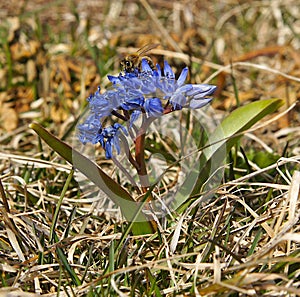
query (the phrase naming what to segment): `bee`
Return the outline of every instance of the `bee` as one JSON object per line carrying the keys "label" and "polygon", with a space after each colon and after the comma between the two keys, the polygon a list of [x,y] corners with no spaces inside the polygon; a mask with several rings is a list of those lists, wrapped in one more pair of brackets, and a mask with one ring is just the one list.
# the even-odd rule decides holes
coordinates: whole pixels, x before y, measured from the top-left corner
{"label": "bee", "polygon": [[143,55],[156,47],[160,45],[158,44],[147,44],[141,48],[135,53],[127,55],[120,63],[121,69],[126,72],[131,73],[135,71],[135,69],[138,69],[138,71],[141,71],[141,63],[143,59],[146,59],[150,67],[154,70],[155,68],[154,64],[150,57]]}

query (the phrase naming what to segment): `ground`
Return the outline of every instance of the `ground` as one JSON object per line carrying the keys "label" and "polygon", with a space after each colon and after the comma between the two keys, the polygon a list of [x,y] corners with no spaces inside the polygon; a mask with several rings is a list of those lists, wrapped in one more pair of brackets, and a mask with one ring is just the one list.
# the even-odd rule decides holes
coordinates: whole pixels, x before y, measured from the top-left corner
{"label": "ground", "polygon": [[[162,0],[62,1],[11,1],[0,2],[0,179],[1,183],[0,264],[3,296],[37,296],[139,296],[300,296],[299,269],[299,225],[298,221],[300,141],[300,5],[297,0],[277,1],[166,1]],[[132,236],[132,232],[126,233],[128,223],[123,220],[111,202],[101,199],[97,189],[72,176],[72,167],[41,140],[29,126],[32,122],[38,122],[55,136],[77,149],[75,127],[87,105],[86,98],[100,86],[103,92],[111,87],[106,74],[119,75],[121,59],[148,43],[159,43],[148,55],[161,66],[166,59],[177,76],[185,66],[189,67],[188,82],[194,84],[207,83],[218,87],[209,109],[203,115],[208,133],[212,132],[221,121],[240,107],[245,107],[254,102],[277,98],[282,99],[283,105],[272,112],[267,112],[260,122],[243,132],[243,136],[229,151],[224,164],[224,174],[209,199],[204,199],[207,192],[197,192],[183,211],[175,212],[159,222],[158,229],[154,234]],[[149,137],[147,152],[150,164],[166,161],[167,165],[173,163],[180,151],[172,139],[174,128]],[[116,169],[111,160],[106,160],[103,151],[99,146],[93,154],[101,168],[131,193],[135,190]],[[193,115],[183,111],[175,116],[201,145],[199,127],[203,128]],[[174,169],[162,179],[162,193],[169,192],[178,176]],[[163,152],[157,159],[150,158],[151,154],[164,151],[171,152],[169,160]],[[151,171],[151,177],[159,173]]]}

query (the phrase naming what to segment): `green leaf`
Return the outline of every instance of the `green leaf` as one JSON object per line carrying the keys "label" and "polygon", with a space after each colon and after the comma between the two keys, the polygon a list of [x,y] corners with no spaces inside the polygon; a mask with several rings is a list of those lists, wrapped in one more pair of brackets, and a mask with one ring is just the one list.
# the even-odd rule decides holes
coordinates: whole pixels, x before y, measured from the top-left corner
{"label": "green leaf", "polygon": [[56,249],[58,257],[59,257],[60,261],[63,265],[66,270],[70,276],[74,284],[74,285],[79,286],[81,285],[81,281],[80,280],[73,269],[72,268],[68,262],[67,258],[64,253],[62,249],[59,247],[56,248]]}
{"label": "green leaf", "polygon": [[275,111],[285,103],[282,99],[267,99],[269,100],[264,100],[253,102],[247,105],[241,107],[235,110],[227,116],[217,128],[214,132],[209,139],[209,143],[215,143],[213,151],[209,148],[203,151],[205,156],[207,160],[211,158],[215,153],[215,151],[226,144],[226,151],[228,152],[232,147],[242,136],[242,132],[244,132],[260,120],[265,116]]}
{"label": "green leaf", "polygon": [[138,204],[128,192],[110,177],[96,164],[87,158],[64,142],[60,140],[37,123],[33,123],[29,125],[51,148],[82,173],[91,181],[103,191],[104,191],[113,202],[120,207],[123,214],[128,221],[132,221],[134,219],[132,226],[132,231],[134,235],[153,233],[155,231],[149,219],[141,212]]}
{"label": "green leaf", "polygon": [[284,101],[280,99],[269,99],[254,102],[236,109],[228,115],[210,136],[201,154],[198,167],[191,170],[190,179],[192,180],[197,175],[197,179],[193,187],[192,193],[189,197],[185,196],[183,192],[190,193],[191,185],[188,178],[179,195],[177,202],[185,203],[180,208],[180,210],[185,209],[191,197],[199,195],[200,190],[207,190],[214,187],[214,178],[217,183],[220,179],[222,174],[222,170],[219,170],[222,166],[230,150],[243,135],[243,133],[265,116],[275,111],[284,104]]}
{"label": "green leaf", "polygon": [[258,151],[260,152],[256,152],[252,159],[253,162],[257,164],[260,168],[264,168],[269,166],[272,164],[276,163],[280,157],[279,155],[272,153],[271,153],[264,151]]}

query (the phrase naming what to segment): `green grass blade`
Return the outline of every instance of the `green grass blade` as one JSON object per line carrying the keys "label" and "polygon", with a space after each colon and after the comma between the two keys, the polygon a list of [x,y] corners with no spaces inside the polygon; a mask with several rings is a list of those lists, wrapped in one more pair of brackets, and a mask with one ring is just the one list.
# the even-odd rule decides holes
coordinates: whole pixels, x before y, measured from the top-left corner
{"label": "green grass blade", "polygon": [[73,282],[76,286],[80,286],[81,285],[81,281],[80,280],[72,268],[69,264],[67,259],[63,251],[60,247],[58,247],[56,248],[57,254],[61,262],[66,270],[70,276]]}
{"label": "green grass blade", "polygon": [[50,228],[50,234],[49,239],[50,237],[50,243],[52,243],[54,239],[53,236],[56,225],[58,218],[59,213],[61,205],[63,201],[64,196],[67,191],[72,178],[74,173],[74,170],[71,170],[65,184],[60,196],[60,197],[56,206],[55,212],[52,219],[52,224]]}

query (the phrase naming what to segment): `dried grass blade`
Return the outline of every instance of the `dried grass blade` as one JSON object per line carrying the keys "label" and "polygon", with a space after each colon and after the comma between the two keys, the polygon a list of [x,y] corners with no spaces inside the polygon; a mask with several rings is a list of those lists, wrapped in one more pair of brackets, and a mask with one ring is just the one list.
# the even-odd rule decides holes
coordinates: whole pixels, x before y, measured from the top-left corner
{"label": "dried grass blade", "polygon": [[18,242],[15,234],[11,229],[7,227],[6,229],[9,240],[13,248],[17,254],[19,258],[21,261],[25,261],[26,260],[24,255]]}

